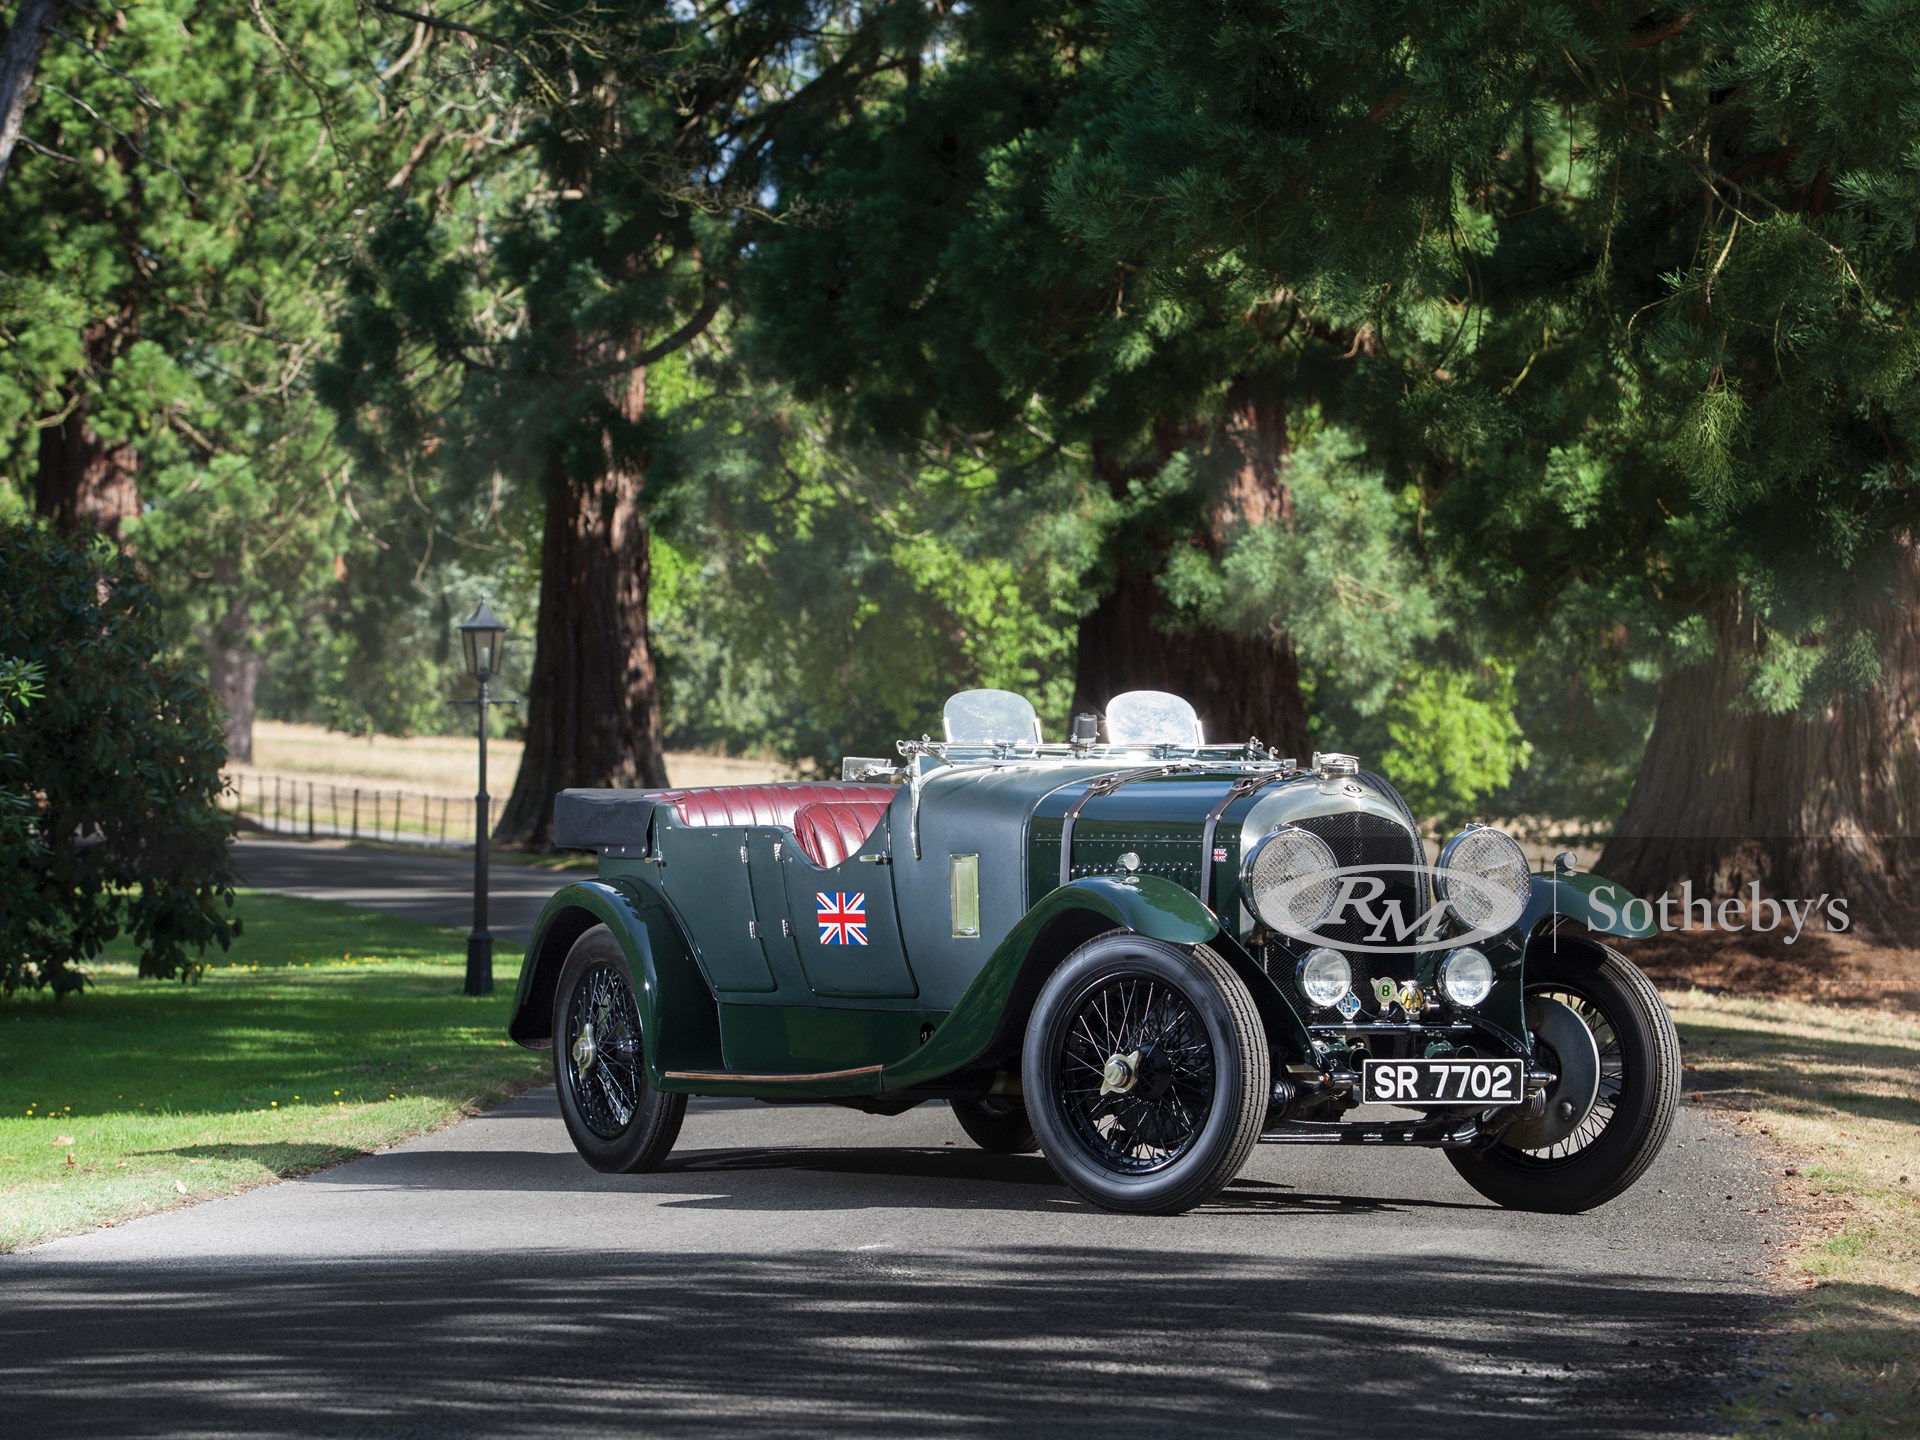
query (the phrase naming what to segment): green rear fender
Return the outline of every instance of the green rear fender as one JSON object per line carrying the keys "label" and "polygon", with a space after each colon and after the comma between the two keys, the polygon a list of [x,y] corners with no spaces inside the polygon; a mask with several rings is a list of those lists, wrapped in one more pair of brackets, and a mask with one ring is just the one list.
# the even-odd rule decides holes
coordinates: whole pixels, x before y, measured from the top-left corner
{"label": "green rear fender", "polygon": [[623,950],[635,981],[647,1067],[652,1084],[661,1085],[663,1070],[722,1069],[717,1009],[685,938],[664,899],[642,880],[623,878],[616,881],[582,881],[564,887],[549,900],[536,924],[523,964],[508,1029],[511,1038],[530,1049],[546,1048],[551,1042],[555,991],[564,959],[576,940],[595,925],[605,924]]}
{"label": "green rear fender", "polygon": [[1544,922],[1562,923],[1571,922],[1598,934],[1629,938],[1644,938],[1655,933],[1650,910],[1644,923],[1628,912],[1635,898],[1627,889],[1601,876],[1583,873],[1532,876],[1530,900],[1515,928],[1521,936],[1530,936]]}
{"label": "green rear fender", "polygon": [[1249,985],[1271,1032],[1304,1048],[1308,1039],[1303,1025],[1274,986],[1208,908],[1185,887],[1158,876],[1086,877],[1045,894],[998,946],[953,1009],[922,1048],[884,1071],[883,1089],[909,1088],[1017,1052],[1029,1010],[1049,974],[1077,947],[1107,930],[1123,929],[1182,946],[1206,945],[1227,960]]}

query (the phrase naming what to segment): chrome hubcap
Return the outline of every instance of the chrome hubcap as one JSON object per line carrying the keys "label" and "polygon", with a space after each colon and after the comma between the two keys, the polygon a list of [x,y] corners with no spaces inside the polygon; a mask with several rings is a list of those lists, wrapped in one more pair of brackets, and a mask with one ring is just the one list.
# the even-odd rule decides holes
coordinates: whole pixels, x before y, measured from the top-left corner
{"label": "chrome hubcap", "polygon": [[590,1022],[584,1027],[571,1048],[571,1053],[577,1075],[584,1076],[590,1071],[595,1062],[597,1051],[593,1027]]}

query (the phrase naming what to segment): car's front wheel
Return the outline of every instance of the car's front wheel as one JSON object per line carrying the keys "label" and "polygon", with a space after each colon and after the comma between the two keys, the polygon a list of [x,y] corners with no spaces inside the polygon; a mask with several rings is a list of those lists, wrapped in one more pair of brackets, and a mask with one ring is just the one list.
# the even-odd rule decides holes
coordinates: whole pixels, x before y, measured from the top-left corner
{"label": "car's front wheel", "polygon": [[1538,1058],[1561,1079],[1547,1095],[1547,1113],[1540,1121],[1517,1124],[1485,1150],[1448,1150],[1448,1158],[1466,1183],[1503,1207],[1553,1213],[1578,1213],[1608,1202],[1634,1184],[1658,1156],[1673,1123],[1682,1076],[1678,1038],[1671,1017],[1650,980],[1621,954],[1596,942],[1565,939],[1526,960],[1527,1015]]}
{"label": "car's front wheel", "polygon": [[1131,1213],[1177,1214],[1209,1199],[1238,1174],[1257,1141],[1270,1089],[1270,1063],[1266,1037],[1247,986],[1220,957],[1202,947],[1189,950],[1128,932],[1109,932],[1076,950],[1044,985],[1028,1023],[1021,1062],[1027,1113],[1045,1156],[1072,1190],[1102,1208]]}
{"label": "car's front wheel", "polygon": [[688,1097],[659,1091],[649,1083],[644,1055],[644,1037],[631,974],[625,955],[609,929],[601,924],[585,932],[570,949],[558,982],[554,1013],[553,1062],[562,1115],[575,1148],[595,1170],[610,1173],[644,1172],[657,1168],[671,1150],[683,1122]]}

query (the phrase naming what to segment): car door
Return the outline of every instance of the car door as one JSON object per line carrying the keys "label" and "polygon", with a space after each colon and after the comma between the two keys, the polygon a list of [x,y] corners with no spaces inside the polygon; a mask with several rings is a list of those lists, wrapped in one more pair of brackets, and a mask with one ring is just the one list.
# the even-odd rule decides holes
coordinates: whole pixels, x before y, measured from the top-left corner
{"label": "car door", "polygon": [[675,827],[663,839],[667,862],[661,873],[665,888],[692,942],[698,959],[717,995],[742,994],[760,996],[777,989],[756,925],[746,832],[737,827]]}
{"label": "car door", "polygon": [[[782,849],[786,909],[791,921],[791,935],[779,939],[792,949],[810,991],[818,997],[838,999],[900,999],[917,997],[920,989],[906,956],[896,912],[891,866],[850,856],[838,866],[820,868],[790,843]],[[859,849],[866,855],[892,856],[886,820]]]}

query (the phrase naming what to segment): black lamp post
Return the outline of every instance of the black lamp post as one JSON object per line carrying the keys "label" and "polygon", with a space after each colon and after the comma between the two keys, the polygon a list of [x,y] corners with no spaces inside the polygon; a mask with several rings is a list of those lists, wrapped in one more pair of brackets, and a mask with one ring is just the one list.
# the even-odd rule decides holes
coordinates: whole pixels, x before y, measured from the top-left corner
{"label": "black lamp post", "polygon": [[507,627],[483,601],[459,628],[468,671],[478,683],[477,699],[452,703],[473,705],[477,708],[479,752],[474,889],[474,923],[468,942],[465,993],[474,996],[490,994],[493,989],[492,966],[492,938],[488,930],[489,800],[486,775],[489,705],[515,703],[491,698],[488,681],[497,673]]}

